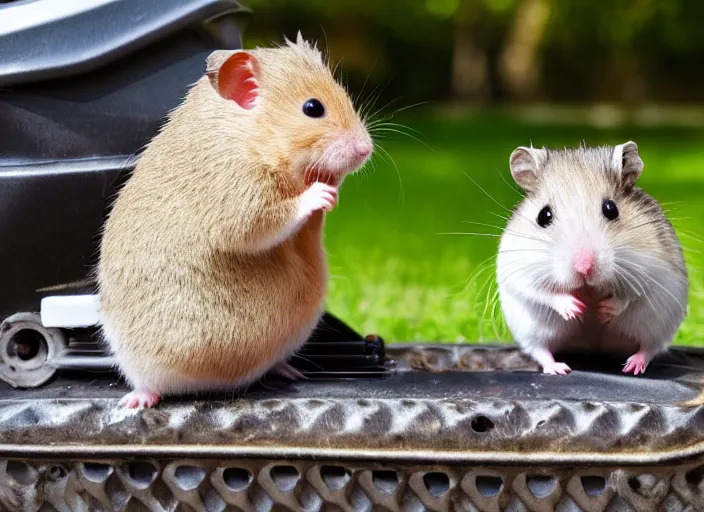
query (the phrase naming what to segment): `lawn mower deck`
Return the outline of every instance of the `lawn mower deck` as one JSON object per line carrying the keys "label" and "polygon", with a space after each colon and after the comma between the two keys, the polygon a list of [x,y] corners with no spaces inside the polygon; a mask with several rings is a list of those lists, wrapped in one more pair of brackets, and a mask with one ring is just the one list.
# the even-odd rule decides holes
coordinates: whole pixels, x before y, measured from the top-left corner
{"label": "lawn mower deck", "polygon": [[13,495],[23,510],[31,503],[50,503],[58,510],[109,510],[143,506],[150,510],[169,510],[186,503],[196,510],[226,510],[229,505],[244,510],[271,510],[277,506],[292,510],[318,510],[334,507],[344,510],[369,510],[380,505],[389,510],[647,510],[701,508],[704,471],[703,408],[682,406],[697,396],[704,371],[704,355],[698,350],[677,348],[655,360],[643,377],[621,376],[619,359],[566,357],[576,370],[567,377],[543,375],[513,346],[399,344],[385,346],[384,358],[376,367],[345,374],[311,372],[308,380],[296,382],[267,379],[245,390],[164,400],[157,408],[139,411],[116,407],[127,388],[111,373],[65,372],[41,388],[24,390],[2,387],[0,405],[0,497]]}

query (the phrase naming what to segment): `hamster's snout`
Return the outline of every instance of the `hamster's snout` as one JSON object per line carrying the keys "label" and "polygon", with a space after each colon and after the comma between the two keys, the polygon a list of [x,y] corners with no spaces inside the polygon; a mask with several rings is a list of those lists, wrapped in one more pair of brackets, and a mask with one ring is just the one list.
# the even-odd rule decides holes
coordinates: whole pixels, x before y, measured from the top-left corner
{"label": "hamster's snout", "polygon": [[573,266],[575,270],[582,278],[587,279],[592,275],[594,269],[595,257],[595,253],[593,250],[581,249],[574,255]]}
{"label": "hamster's snout", "polygon": [[371,145],[368,141],[358,140],[354,142],[354,148],[360,157],[365,157],[370,154],[372,149]]}
{"label": "hamster's snout", "polygon": [[373,150],[373,146],[370,136],[364,131],[353,131],[342,136],[341,145],[342,147],[339,153],[340,158],[347,161],[351,167],[355,168],[361,166],[371,154]]}

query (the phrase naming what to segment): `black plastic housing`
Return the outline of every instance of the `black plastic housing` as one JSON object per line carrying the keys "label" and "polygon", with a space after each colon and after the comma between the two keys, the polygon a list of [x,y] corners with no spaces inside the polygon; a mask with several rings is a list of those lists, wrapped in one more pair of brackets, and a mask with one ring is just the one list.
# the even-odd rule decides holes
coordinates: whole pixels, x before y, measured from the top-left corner
{"label": "black plastic housing", "polygon": [[20,311],[38,311],[43,295],[91,293],[90,275],[97,260],[100,229],[118,188],[129,176],[135,156],[157,132],[166,114],[180,102],[190,86],[204,73],[206,57],[214,50],[241,48],[241,29],[248,13],[236,0],[87,0],[79,4],[54,0],[35,0],[0,4],[0,199],[0,320]]}

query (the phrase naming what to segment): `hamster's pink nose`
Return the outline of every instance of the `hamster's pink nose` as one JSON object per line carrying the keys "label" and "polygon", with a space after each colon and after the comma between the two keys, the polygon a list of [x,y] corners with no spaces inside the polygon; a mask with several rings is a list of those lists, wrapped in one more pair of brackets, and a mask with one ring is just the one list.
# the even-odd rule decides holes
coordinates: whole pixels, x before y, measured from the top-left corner
{"label": "hamster's pink nose", "polygon": [[360,157],[364,157],[368,156],[371,152],[372,148],[370,143],[365,141],[356,141],[354,145],[355,150]]}
{"label": "hamster's pink nose", "polygon": [[582,276],[586,278],[590,276],[593,270],[595,256],[593,251],[583,250],[576,254],[573,262],[575,270]]}

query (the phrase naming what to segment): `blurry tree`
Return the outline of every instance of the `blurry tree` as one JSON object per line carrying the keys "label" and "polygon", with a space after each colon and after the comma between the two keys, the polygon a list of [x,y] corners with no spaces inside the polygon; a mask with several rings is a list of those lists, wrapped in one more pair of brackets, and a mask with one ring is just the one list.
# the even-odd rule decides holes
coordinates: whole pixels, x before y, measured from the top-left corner
{"label": "blurry tree", "polygon": [[473,101],[531,100],[582,101],[602,100],[636,103],[657,100],[702,100],[704,91],[700,85],[704,77],[704,32],[699,26],[704,14],[703,0],[241,0],[253,9],[254,16],[246,37],[247,46],[280,41],[283,34],[293,37],[298,29],[325,41],[334,62],[342,59],[347,80],[354,90],[376,91],[382,103],[401,96],[406,104],[427,99]]}
{"label": "blurry tree", "polygon": [[458,100],[473,101],[483,101],[489,98],[491,92],[490,79],[490,59],[488,53],[489,17],[483,2],[477,2],[465,0],[425,0],[425,6],[429,14],[439,19],[451,19],[453,32],[452,45],[451,83],[453,97]]}
{"label": "blurry tree", "polygon": [[539,90],[540,72],[539,52],[542,48],[543,39],[549,18],[550,10],[549,0],[520,0],[515,11],[500,59],[500,75],[504,90],[513,97],[529,99],[535,97]]}

